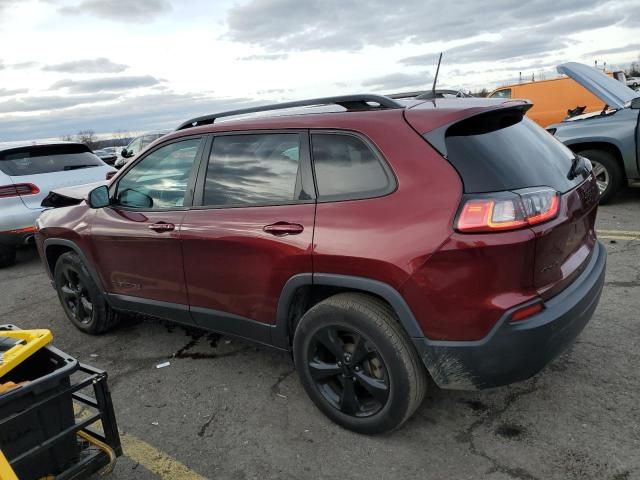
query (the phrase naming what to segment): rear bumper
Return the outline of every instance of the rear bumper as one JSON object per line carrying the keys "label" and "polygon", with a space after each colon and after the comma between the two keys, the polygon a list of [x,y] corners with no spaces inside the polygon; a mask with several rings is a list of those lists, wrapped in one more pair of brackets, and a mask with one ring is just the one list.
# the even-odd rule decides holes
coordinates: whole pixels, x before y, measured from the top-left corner
{"label": "rear bumper", "polygon": [[36,221],[42,212],[42,209],[27,209],[25,206],[20,208],[10,211],[6,217],[0,223],[0,244],[8,246],[17,246],[32,243],[35,231],[34,229]]}
{"label": "rear bumper", "polygon": [[17,247],[23,245],[27,245],[35,243],[35,230],[32,230],[33,227],[26,227],[23,229],[21,229],[15,232],[0,232],[0,245],[8,246],[12,247],[13,246]]}
{"label": "rear bumper", "polygon": [[424,338],[412,339],[422,359],[436,383],[442,388],[468,390],[496,387],[524,380],[538,373],[541,369],[573,343],[590,319],[597,306],[604,283],[607,253],[603,244],[597,242],[588,265],[578,278],[562,292],[545,302],[545,309],[540,313],[517,323],[508,323],[511,312],[507,312],[484,339],[471,342],[431,341]]}

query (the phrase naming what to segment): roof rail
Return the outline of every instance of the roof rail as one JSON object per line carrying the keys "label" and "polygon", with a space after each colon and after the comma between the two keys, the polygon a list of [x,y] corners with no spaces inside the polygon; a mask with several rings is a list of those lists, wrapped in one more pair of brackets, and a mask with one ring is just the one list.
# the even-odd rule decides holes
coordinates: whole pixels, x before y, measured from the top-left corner
{"label": "roof rail", "polygon": [[[396,109],[404,108],[404,106],[390,98],[381,95],[365,94],[359,95],[351,95],[319,98],[274,104],[242,109],[234,110],[212,114],[194,118],[183,123],[175,130],[180,130],[198,126],[213,124],[218,118],[261,112],[309,106],[334,105],[338,105],[343,107],[348,111],[364,111],[373,110]],[[373,103],[378,105],[371,105]]]}

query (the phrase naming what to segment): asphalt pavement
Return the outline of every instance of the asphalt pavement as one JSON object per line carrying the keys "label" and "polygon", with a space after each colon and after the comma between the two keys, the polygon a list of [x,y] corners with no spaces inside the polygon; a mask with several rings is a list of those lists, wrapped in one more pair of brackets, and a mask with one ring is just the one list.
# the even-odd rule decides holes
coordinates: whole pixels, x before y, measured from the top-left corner
{"label": "asphalt pavement", "polygon": [[[147,319],[133,318],[111,333],[97,337],[86,336],[69,325],[34,249],[20,250],[17,265],[0,271],[0,323],[12,323],[25,328],[51,328],[56,346],[84,362],[107,370],[125,451],[109,479],[302,479],[329,478],[352,479],[406,479],[631,480],[640,478],[640,189],[630,190],[599,210],[598,227],[609,254],[606,285],[597,312],[575,344],[534,378],[516,385],[482,392],[442,391],[432,385],[421,408],[400,430],[383,436],[361,436],[335,426],[315,408],[302,389],[288,356],[235,339],[206,334]],[[157,369],[156,365],[169,361],[169,367]]]}

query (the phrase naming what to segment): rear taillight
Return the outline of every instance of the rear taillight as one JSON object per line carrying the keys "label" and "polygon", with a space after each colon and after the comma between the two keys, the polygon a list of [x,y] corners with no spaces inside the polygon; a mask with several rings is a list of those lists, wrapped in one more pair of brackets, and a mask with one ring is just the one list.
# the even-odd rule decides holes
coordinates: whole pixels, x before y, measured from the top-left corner
{"label": "rear taillight", "polygon": [[40,193],[39,189],[36,185],[29,183],[24,184],[17,184],[2,186],[0,186],[0,198],[12,197],[26,195],[32,195]]}
{"label": "rear taillight", "polygon": [[558,213],[560,200],[557,192],[550,188],[542,187],[540,188],[530,188],[509,192],[501,192],[494,194],[485,194],[464,197],[462,208],[456,223],[456,229],[461,232],[473,233],[512,230],[538,224],[555,218]]}

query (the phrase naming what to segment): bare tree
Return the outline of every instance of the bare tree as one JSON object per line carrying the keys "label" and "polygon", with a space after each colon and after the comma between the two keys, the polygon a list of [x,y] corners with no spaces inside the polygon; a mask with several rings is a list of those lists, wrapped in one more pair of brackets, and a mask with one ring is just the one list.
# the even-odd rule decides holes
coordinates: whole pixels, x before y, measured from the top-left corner
{"label": "bare tree", "polygon": [[63,141],[69,141],[69,142],[73,141],[73,136],[70,134],[66,134],[61,137],[62,142]]}
{"label": "bare tree", "polygon": [[93,130],[83,130],[79,131],[76,137],[78,142],[83,143],[93,150],[96,147],[97,139]]}

